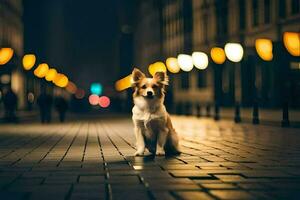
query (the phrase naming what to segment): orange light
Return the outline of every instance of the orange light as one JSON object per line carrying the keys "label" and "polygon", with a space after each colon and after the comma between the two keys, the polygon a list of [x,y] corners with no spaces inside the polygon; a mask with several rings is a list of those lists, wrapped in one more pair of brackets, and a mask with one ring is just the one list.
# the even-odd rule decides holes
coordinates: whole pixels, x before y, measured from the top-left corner
{"label": "orange light", "polygon": [[72,94],[75,94],[77,90],[77,87],[73,82],[69,81],[67,87],[66,85],[66,90]]}
{"label": "orange light", "polygon": [[0,51],[0,65],[3,65],[10,61],[10,60],[12,57],[14,53],[14,50],[11,48],[1,48]]}
{"label": "orange light", "polygon": [[22,64],[23,62],[23,67],[25,70],[29,70],[35,65],[36,59],[35,55],[33,54],[28,54],[26,55],[23,56]]}
{"label": "orange light", "polygon": [[283,35],[283,39],[284,45],[287,50],[291,55],[296,56],[300,56],[300,32],[285,32]]}
{"label": "orange light", "polygon": [[223,64],[225,62],[226,58],[226,57],[225,53],[223,49],[219,47],[213,47],[210,52],[211,57],[213,61],[217,64]]}
{"label": "orange light", "polygon": [[49,81],[53,81],[57,74],[57,73],[56,69],[52,68],[53,69],[49,69],[45,77],[46,80]]}
{"label": "orange light", "polygon": [[99,96],[94,94],[93,94],[89,96],[89,103],[92,105],[98,105],[99,101]]}
{"label": "orange light", "polygon": [[151,75],[154,76],[156,72],[166,72],[167,70],[165,64],[162,62],[156,62],[154,63],[149,65],[148,70]]}
{"label": "orange light", "polygon": [[131,87],[131,82],[132,76],[131,74],[119,80],[115,83],[115,88],[117,91],[121,91]]}
{"label": "orange light", "polygon": [[271,61],[273,58],[273,45],[271,40],[269,39],[256,39],[255,42],[255,47],[257,52],[259,56],[259,57],[265,61]]}
{"label": "orange light", "polygon": [[107,108],[110,104],[110,98],[106,96],[101,96],[99,99],[99,105],[103,108]]}
{"label": "orange light", "polygon": [[57,86],[63,88],[67,86],[69,81],[67,77],[63,74],[58,73],[53,80],[53,83]]}
{"label": "orange light", "polygon": [[178,73],[180,70],[180,68],[177,61],[177,58],[173,57],[171,57],[167,59],[166,62],[167,69],[172,73]]}
{"label": "orange light", "polygon": [[38,77],[38,78],[42,78],[46,76],[49,69],[49,68],[48,64],[44,63],[40,64],[34,71],[34,75]]}
{"label": "orange light", "polygon": [[85,91],[84,90],[79,88],[79,89],[76,90],[75,97],[78,99],[83,99],[85,95]]}

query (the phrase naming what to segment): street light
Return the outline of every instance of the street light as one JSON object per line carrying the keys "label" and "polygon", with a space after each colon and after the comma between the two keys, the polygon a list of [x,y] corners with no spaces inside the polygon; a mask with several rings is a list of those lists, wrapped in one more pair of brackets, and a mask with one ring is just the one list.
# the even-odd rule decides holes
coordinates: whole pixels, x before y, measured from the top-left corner
{"label": "street light", "polygon": [[273,58],[273,45],[271,40],[269,39],[256,39],[255,42],[255,47],[258,54],[261,59],[265,61],[271,61]]}
{"label": "street light", "polygon": [[169,57],[171,58],[166,59],[166,65],[168,70],[172,73],[178,73],[180,70],[180,68],[178,64],[177,58],[173,57]]}
{"label": "street light", "polygon": [[24,55],[23,58],[22,62],[23,64],[23,68],[26,70],[30,70],[35,64],[36,60],[36,56],[33,54],[26,54],[28,55]]}
{"label": "street light", "polygon": [[186,72],[188,72],[192,70],[193,68],[193,61],[192,56],[185,54],[179,54],[177,58],[178,64],[181,69]]}
{"label": "street light", "polygon": [[57,70],[53,68],[49,69],[45,77],[46,80],[50,82],[51,81],[53,81],[57,74]]}
{"label": "street light", "polygon": [[121,91],[131,87],[132,74],[131,76],[131,74],[119,80],[115,83],[115,88],[117,91]]}
{"label": "street light", "polygon": [[69,81],[67,76],[63,75],[65,74],[58,73],[57,74],[53,80],[53,83],[57,86],[63,88],[67,86]]}
{"label": "street light", "polygon": [[223,64],[225,62],[226,58],[225,52],[224,52],[223,48],[217,47],[213,47],[210,52],[211,57],[213,61],[217,64]]}
{"label": "street light", "polygon": [[0,51],[0,65],[3,65],[10,61],[10,60],[12,57],[14,53],[14,50],[11,48],[1,48]]}
{"label": "street light", "polygon": [[194,52],[192,55],[193,63],[195,66],[197,68],[201,70],[203,70],[207,68],[208,64],[208,57],[205,53],[201,52]]}
{"label": "street light", "polygon": [[235,117],[234,119],[236,123],[237,123],[241,122],[240,111],[240,105],[241,91],[237,92],[237,87],[240,86],[241,86],[241,79],[240,75],[241,75],[240,71],[241,71],[240,61],[242,60],[244,52],[243,47],[238,43],[227,43],[225,46],[225,53],[227,58],[231,61],[237,64],[236,65],[234,72],[234,100],[236,105],[235,108]]}
{"label": "street light", "polygon": [[165,64],[162,62],[156,62],[154,63],[149,65],[148,70],[151,75],[154,76],[156,72],[166,72],[167,70]]}
{"label": "street light", "polygon": [[300,32],[285,32],[283,35],[283,39],[284,45],[287,50],[291,55],[296,56],[300,56]]}
{"label": "street light", "polygon": [[40,64],[34,71],[34,75],[38,77],[38,78],[42,78],[46,76],[49,69],[49,68],[48,64],[44,63]]}

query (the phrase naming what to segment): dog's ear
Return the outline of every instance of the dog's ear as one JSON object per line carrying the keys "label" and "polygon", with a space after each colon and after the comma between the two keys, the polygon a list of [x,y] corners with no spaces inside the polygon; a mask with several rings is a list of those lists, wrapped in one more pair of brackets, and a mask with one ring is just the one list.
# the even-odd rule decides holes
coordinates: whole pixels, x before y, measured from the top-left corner
{"label": "dog's ear", "polygon": [[167,72],[156,72],[154,76],[154,77],[157,81],[159,83],[163,85],[168,85],[169,83],[169,79],[166,73]]}
{"label": "dog's ear", "polygon": [[134,69],[132,72],[132,86],[135,86],[141,79],[145,78],[145,74],[140,71],[139,69],[135,68]]}

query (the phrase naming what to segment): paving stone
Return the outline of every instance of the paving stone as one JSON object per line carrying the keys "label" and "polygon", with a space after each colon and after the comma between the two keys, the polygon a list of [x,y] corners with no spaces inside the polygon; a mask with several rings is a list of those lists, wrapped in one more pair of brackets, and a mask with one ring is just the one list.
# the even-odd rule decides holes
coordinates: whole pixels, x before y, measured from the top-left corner
{"label": "paving stone", "polygon": [[221,199],[234,199],[238,200],[247,199],[255,199],[255,197],[249,193],[248,193],[244,191],[227,190],[211,190],[210,193],[215,196]]}
{"label": "paving stone", "polygon": [[206,200],[212,200],[216,199],[212,197],[211,196],[204,192],[196,191],[181,191],[179,192],[175,192],[175,195],[181,198],[181,199],[188,200],[193,200],[197,199]]}

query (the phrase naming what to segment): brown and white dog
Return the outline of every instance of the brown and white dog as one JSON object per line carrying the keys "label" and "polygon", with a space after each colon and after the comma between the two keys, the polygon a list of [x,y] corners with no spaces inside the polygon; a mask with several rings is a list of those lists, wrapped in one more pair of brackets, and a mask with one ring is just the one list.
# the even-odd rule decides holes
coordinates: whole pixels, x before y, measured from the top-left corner
{"label": "brown and white dog", "polygon": [[162,72],[156,72],[153,78],[148,78],[139,70],[135,68],[132,73],[132,86],[134,90],[133,96],[134,106],[132,110],[133,115],[132,117],[134,125],[134,129],[136,140],[137,151],[135,152],[135,156],[139,156],[143,155],[146,147],[152,154],[160,155],[171,154],[179,154],[178,137],[172,125],[170,117],[164,105],[165,88],[168,84],[168,77],[166,73]]}

